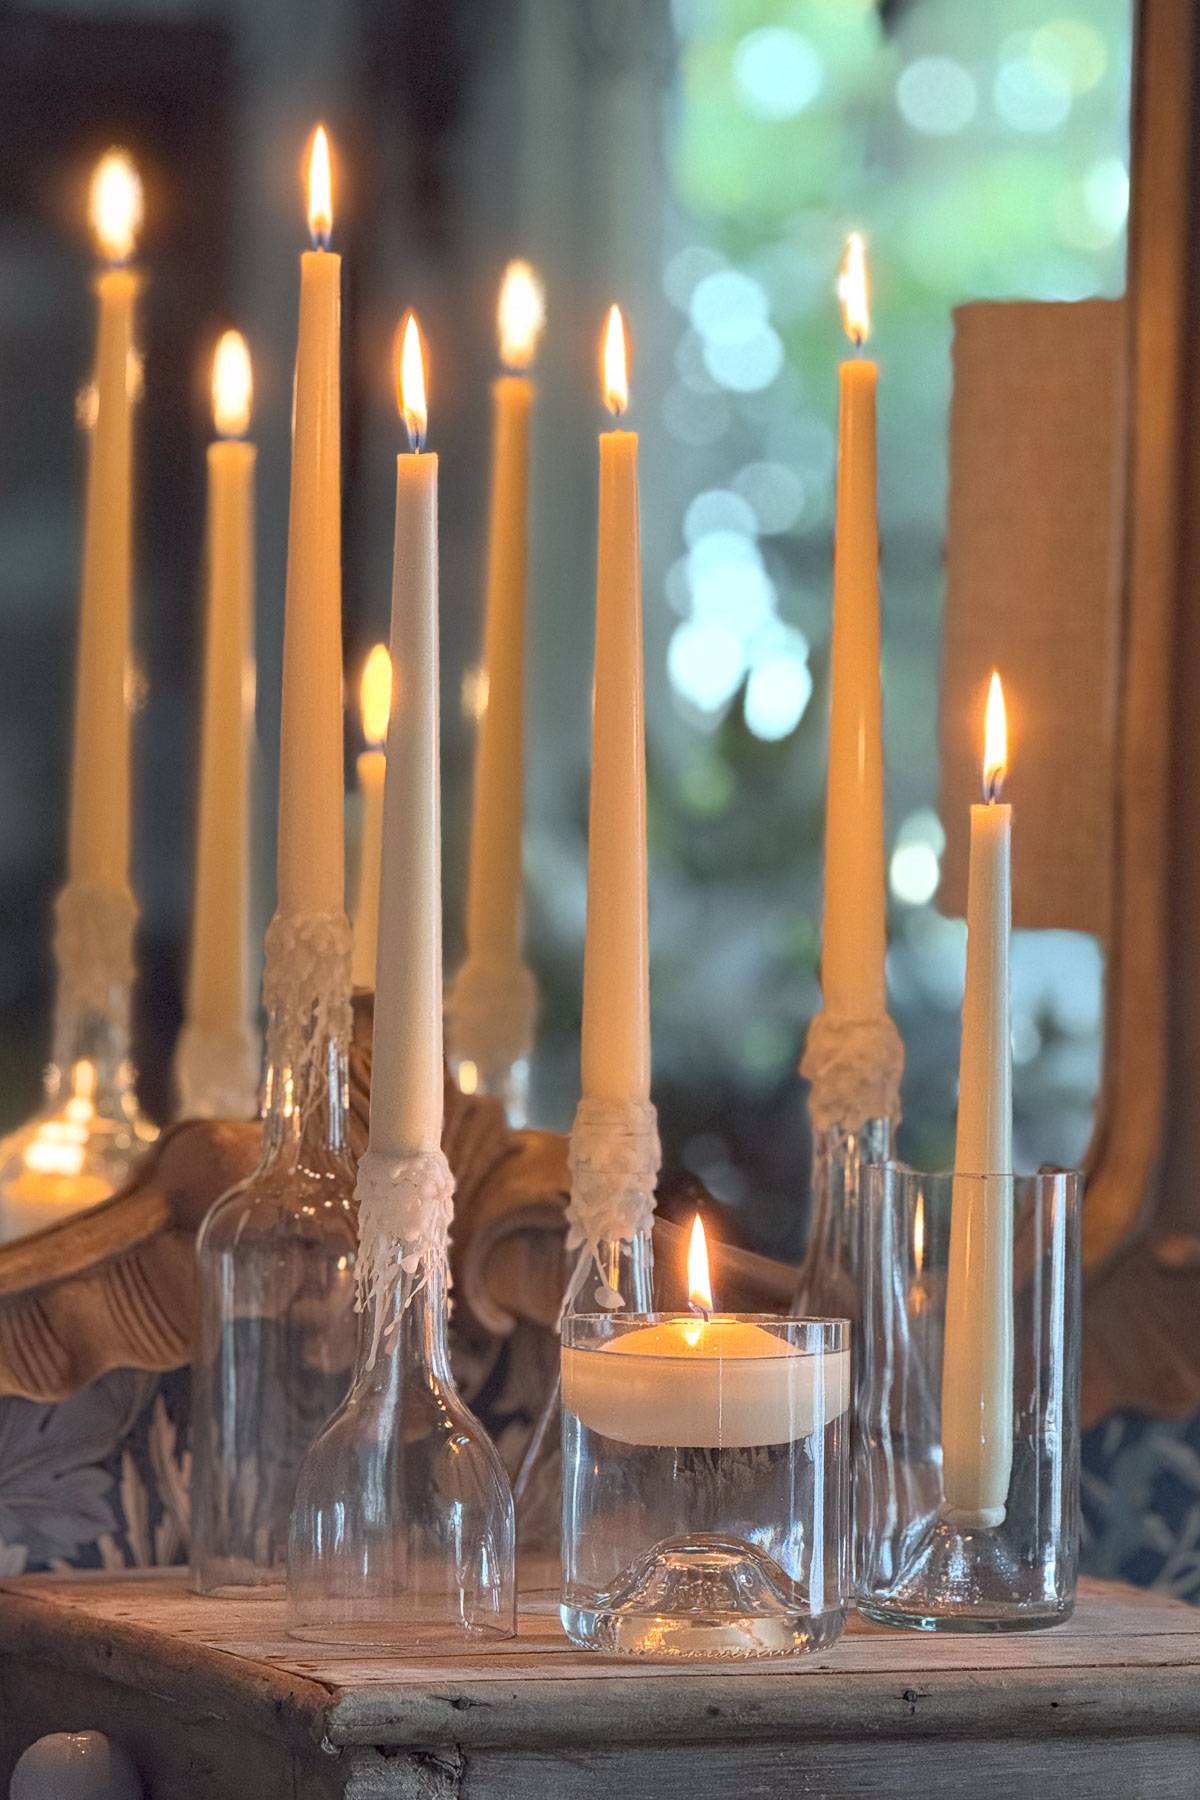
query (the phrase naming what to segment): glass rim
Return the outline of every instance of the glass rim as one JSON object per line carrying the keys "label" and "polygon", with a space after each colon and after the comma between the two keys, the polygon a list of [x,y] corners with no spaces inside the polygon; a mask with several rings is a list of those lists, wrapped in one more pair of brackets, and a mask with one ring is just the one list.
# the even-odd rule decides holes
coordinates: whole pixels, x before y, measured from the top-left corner
{"label": "glass rim", "polygon": [[[844,1315],[795,1315],[774,1313],[726,1311],[716,1308],[709,1317],[714,1320],[730,1319],[764,1328],[795,1327],[814,1337],[815,1341],[808,1347],[808,1353],[817,1355],[832,1354],[849,1349],[852,1321]],[[561,1333],[563,1343],[578,1330],[590,1330],[600,1335],[597,1329],[602,1323],[624,1325],[632,1329],[675,1322],[706,1323],[701,1313],[684,1310],[637,1312],[622,1308],[609,1311],[573,1312],[563,1319]],[[658,1360],[678,1361],[680,1357],[665,1353]],[[654,1359],[658,1353],[648,1353],[648,1359]]]}
{"label": "glass rim", "polygon": [[1052,1185],[1062,1182],[1072,1186],[1083,1186],[1087,1172],[1081,1167],[1043,1168],[1032,1172],[1008,1171],[994,1171],[968,1174],[954,1169],[928,1170],[918,1168],[899,1160],[891,1159],[867,1165],[868,1178],[886,1176],[940,1183],[965,1182],[990,1182],[1005,1181],[1021,1185],[1038,1184]]}

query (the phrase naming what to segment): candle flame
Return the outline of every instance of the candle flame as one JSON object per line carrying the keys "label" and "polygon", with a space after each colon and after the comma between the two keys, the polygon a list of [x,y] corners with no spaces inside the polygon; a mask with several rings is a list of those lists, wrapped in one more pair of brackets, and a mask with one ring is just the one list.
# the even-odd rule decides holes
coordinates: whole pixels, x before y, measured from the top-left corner
{"label": "candle flame", "polygon": [[544,291],[539,277],[527,261],[515,260],[508,265],[502,282],[498,305],[498,330],[501,362],[510,369],[524,371],[532,362],[545,321]]}
{"label": "candle flame", "polygon": [[424,358],[420,332],[415,314],[409,311],[397,332],[395,354],[398,373],[398,404],[403,416],[412,450],[419,453],[424,447],[427,425],[427,409]]}
{"label": "candle flame", "polygon": [[377,643],[371,650],[365,662],[360,685],[360,699],[363,734],[368,743],[379,747],[386,741],[390,713],[392,689],[392,666],[388,648],[382,643]]}
{"label": "candle flame", "polygon": [[124,263],[132,255],[143,218],[143,191],[141,179],[131,157],[123,150],[113,148],[101,158],[93,172],[89,193],[89,220],[102,256],[110,264]]}
{"label": "candle flame", "polygon": [[913,1228],[913,1262],[916,1273],[920,1275],[923,1271],[925,1259],[925,1239],[926,1235],[924,1194],[919,1192],[914,1213]]}
{"label": "candle flame", "polygon": [[619,417],[627,408],[629,399],[628,376],[628,363],[624,323],[619,307],[614,304],[610,309],[606,324],[603,348],[603,388],[606,405],[614,415]]}
{"label": "candle flame", "polygon": [[983,764],[983,785],[985,798],[990,803],[998,800],[1007,771],[1008,757],[1006,712],[1002,686],[998,672],[993,671],[989,686],[985,716],[985,738]]}
{"label": "candle flame", "polygon": [[252,367],[248,348],[244,335],[235,330],[226,330],[219,339],[214,356],[212,378],[212,400],[215,428],[222,437],[239,437],[245,434],[250,424],[253,393]]}
{"label": "candle flame", "polygon": [[689,1240],[687,1263],[689,1305],[706,1316],[711,1314],[714,1308],[709,1269],[709,1262],[706,1238],[701,1218],[698,1213],[694,1220]]}
{"label": "candle flame", "polygon": [[323,124],[318,124],[312,136],[308,160],[307,183],[307,212],[309,229],[314,246],[321,249],[328,249],[333,221],[331,160],[328,135]]}
{"label": "candle flame", "polygon": [[856,347],[861,346],[869,334],[870,322],[866,255],[864,239],[859,232],[852,232],[848,236],[836,286],[837,295],[841,303],[844,329]]}

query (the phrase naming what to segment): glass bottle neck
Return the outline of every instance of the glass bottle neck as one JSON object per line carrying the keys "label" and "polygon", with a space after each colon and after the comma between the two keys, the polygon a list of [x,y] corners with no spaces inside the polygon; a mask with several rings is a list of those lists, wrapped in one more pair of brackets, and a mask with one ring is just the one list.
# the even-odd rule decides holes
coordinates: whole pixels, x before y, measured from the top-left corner
{"label": "glass bottle neck", "polygon": [[635,1233],[631,1239],[601,1239],[596,1257],[586,1244],[579,1252],[579,1259],[569,1279],[564,1316],[601,1310],[596,1293],[602,1282],[621,1296],[625,1311],[643,1313],[653,1311],[653,1255],[652,1232],[648,1229]]}
{"label": "glass bottle neck", "polygon": [[347,1037],[320,1018],[321,1008],[313,1007],[300,1030],[295,1029],[295,1021],[272,1014],[268,1026],[268,1054],[264,1092],[264,1152],[269,1155],[302,1144],[348,1155],[346,1127],[349,1093],[349,1046]]}
{"label": "glass bottle neck", "polygon": [[386,1391],[400,1380],[423,1374],[440,1384],[453,1382],[448,1346],[448,1295],[446,1266],[440,1265],[426,1273],[423,1268],[414,1273],[401,1270],[389,1292],[373,1301],[361,1315],[353,1391],[358,1394]]}
{"label": "glass bottle neck", "polygon": [[109,1013],[84,1009],[66,1002],[60,990],[55,1019],[52,1057],[45,1073],[45,1091],[48,1104],[75,1102],[103,1118],[134,1120],[137,1114],[133,1070],[129,1059],[130,1039],[127,1007]]}

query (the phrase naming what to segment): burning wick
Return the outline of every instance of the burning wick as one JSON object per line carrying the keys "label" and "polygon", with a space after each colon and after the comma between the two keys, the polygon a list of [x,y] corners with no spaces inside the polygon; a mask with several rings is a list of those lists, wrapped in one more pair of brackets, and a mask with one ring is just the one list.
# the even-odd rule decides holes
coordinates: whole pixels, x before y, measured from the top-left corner
{"label": "burning wick", "polygon": [[710,1319],[714,1310],[706,1238],[701,1219],[698,1213],[694,1220],[689,1241],[687,1265],[688,1273],[689,1308],[706,1322]]}

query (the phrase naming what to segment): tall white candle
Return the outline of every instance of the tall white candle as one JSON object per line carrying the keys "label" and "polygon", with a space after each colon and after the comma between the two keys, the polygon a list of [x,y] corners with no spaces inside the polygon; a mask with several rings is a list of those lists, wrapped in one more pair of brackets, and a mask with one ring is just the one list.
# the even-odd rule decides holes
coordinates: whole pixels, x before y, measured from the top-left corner
{"label": "tall white candle", "polygon": [[130,721],[127,686],[130,654],[133,354],[134,307],[139,285],[137,274],[124,265],[132,254],[142,217],[142,186],[136,170],[124,152],[110,151],[95,168],[90,192],[91,223],[107,267],[97,278],[98,326],[88,460],[68,848],[68,881],[125,892],[129,883],[130,801]]}
{"label": "tall white candle", "polygon": [[243,440],[250,421],[252,375],[245,338],[231,330],[219,340],[213,368],[213,418],[220,436],[208,449],[207,614],[205,636],[195,894],[186,1022],[213,1033],[249,1032],[251,1018],[248,929],[249,897],[249,781],[253,710],[254,500],[255,447]]}
{"label": "tall white candle", "polygon": [[[821,974],[824,1009],[832,1017],[866,1020],[884,1015],[886,935],[876,444],[877,364],[858,355],[840,364],[831,675],[831,708],[828,761]],[[857,347],[865,341],[869,324],[863,239],[852,233],[839,285],[846,331]]]}
{"label": "tall white candle", "polygon": [[369,747],[357,758],[356,772],[361,806],[358,867],[353,916],[352,982],[356,989],[374,990],[376,973],[383,810],[386,767],[384,748],[391,708],[392,666],[386,645],[375,644],[364,666],[360,693],[363,733]]}
{"label": "tall white candle", "polygon": [[501,355],[509,371],[493,385],[494,424],[483,669],[486,695],[480,718],[475,767],[466,914],[467,959],[511,965],[520,961],[525,616],[528,558],[529,432],[534,390],[527,371],[535,352],[543,318],[542,290],[527,263],[513,263],[506,273],[499,308]]}
{"label": "tall white candle", "polygon": [[[581,1058],[583,1098],[618,1104],[648,1102],[650,1090],[649,975],[641,570],[636,433],[614,428],[600,435],[600,464],[595,663]],[[618,308],[611,308],[605,340],[605,390],[610,409],[618,416],[628,403],[624,328]]]}
{"label": "tall white candle", "polygon": [[[1012,1136],[1010,995],[1011,875],[1011,807],[998,801],[1007,761],[1004,703],[998,675],[993,674],[988,694],[984,765],[985,803],[972,806],[968,887],[968,931],[942,1391],[944,1516],[963,1527],[992,1528],[1004,1520],[1013,1453]],[[971,1177],[1000,1177],[985,1184]]]}
{"label": "tall white candle", "polygon": [[283,914],[336,914],[344,911],[343,729],[341,611],[340,374],[340,258],[325,247],[332,227],[332,190],[328,140],[323,126],[316,128],[309,161],[309,225],[315,248],[302,254],[299,328],[295,372],[283,665],[278,850],[278,909]]}
{"label": "tall white candle", "polygon": [[385,786],[369,1149],[393,1159],[440,1147],[443,1112],[441,856],[440,835],[437,456],[423,452],[426,423],[424,371],[417,323],[410,314],[402,329],[400,356],[401,401],[412,449],[398,457],[391,637],[392,664],[402,677],[395,683],[387,742],[388,773]]}

